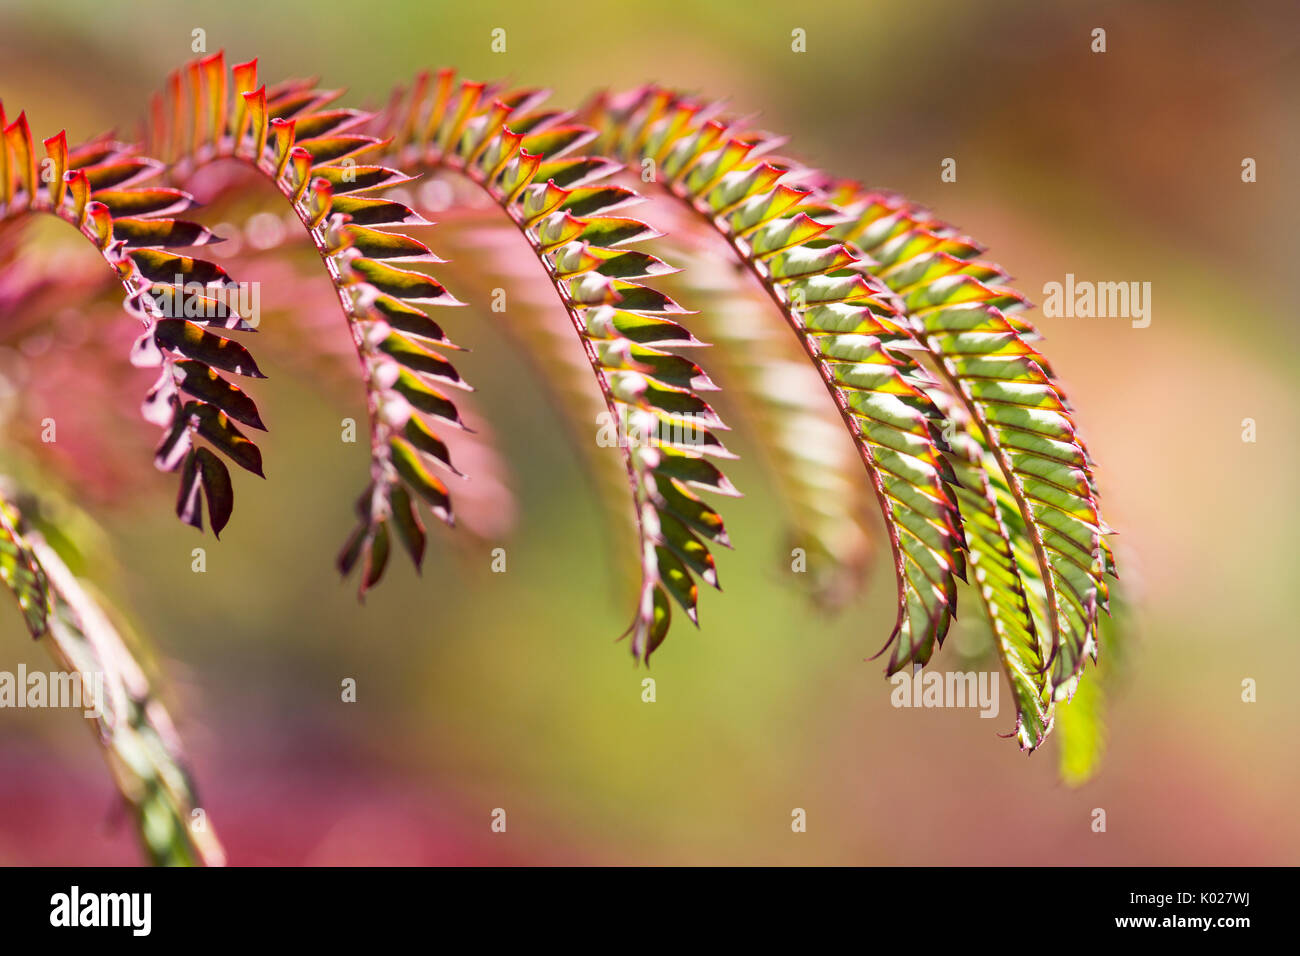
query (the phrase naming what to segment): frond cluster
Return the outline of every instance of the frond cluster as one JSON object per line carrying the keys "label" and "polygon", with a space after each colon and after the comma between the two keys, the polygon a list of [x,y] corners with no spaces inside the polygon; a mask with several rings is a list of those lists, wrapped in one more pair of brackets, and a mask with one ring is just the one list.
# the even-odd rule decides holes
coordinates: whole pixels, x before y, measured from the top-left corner
{"label": "frond cluster", "polygon": [[[256,330],[224,268],[191,252],[221,239],[185,218],[199,171],[233,159],[272,183],[320,259],[353,342],[368,409],[368,482],[356,505],[357,523],[337,560],[344,575],[359,568],[362,596],[383,577],[395,536],[419,568],[430,541],[417,503],[450,526],[454,511],[444,475],[461,476],[443,435],[465,426],[451,393],[469,389],[444,353],[456,349],[431,310],[463,304],[430,272],[444,261],[408,230],[430,226],[408,187],[420,176],[459,178],[479,192],[526,241],[573,332],[569,361],[555,361],[551,336],[532,358],[570,394],[575,363],[586,368],[626,474],[640,580],[628,645],[645,662],[667,638],[674,603],[698,625],[699,582],[719,586],[713,545],[732,546],[719,512],[699,494],[737,495],[717,463],[733,457],[718,436],[727,428],[703,394],[719,388],[696,360],[705,327],[720,346],[717,377],[753,413],[790,501],[794,538],[823,563],[817,593],[840,604],[859,586],[868,546],[857,519],[874,500],[897,581],[893,628],[883,646],[889,674],[930,662],[953,623],[965,583],[983,608],[1016,702],[1020,746],[1038,748],[1094,658],[1115,568],[1099,507],[1093,460],[1078,433],[1074,411],[1023,314],[1029,306],[979,244],[906,199],[824,174],[784,155],[784,140],[729,116],[723,107],[654,86],[598,96],[578,111],[546,107],[547,92],[460,80],[451,69],[421,74],[377,113],[338,106],[344,94],[301,79],[266,87],[253,60],[230,68],[219,53],[178,69],[152,101],[138,144],[103,136],[71,149],[62,133],[45,140],[39,157],[24,113],[8,124],[0,106],[0,271],[22,268],[21,223],[31,212],[57,216],[91,241],[125,292],[124,310],[142,327],[129,361],[160,370],[142,414],[163,431],[154,463],[181,476],[176,512],[186,523],[220,532],[230,520],[234,495],[227,461],[261,476],[262,454],[243,429],[266,429],[253,399],[231,379],[263,377],[238,335]],[[39,535],[27,535],[17,509],[0,507],[0,572],[33,630],[69,660],[93,656],[112,671],[122,642]],[[157,759],[135,805],[141,814],[183,821],[189,793],[148,684],[117,657],[122,708],[106,732],[110,754],[139,746]],[[682,229],[725,246],[735,273],[723,282],[697,259],[684,273],[644,248],[662,234],[629,212],[646,202],[639,187],[677,210]],[[1069,712],[1071,766],[1086,765],[1095,753],[1097,694]],[[703,324],[656,285],[721,299]],[[770,301],[770,309],[730,307],[737,276]],[[837,453],[828,421],[848,435],[863,470]],[[200,860],[220,853],[179,838],[172,849]]]}
{"label": "frond cluster", "polygon": [[928,660],[949,629],[968,559],[1018,704],[1017,736],[1025,749],[1037,747],[1051,727],[1053,703],[1072,696],[1086,658],[1096,659],[1098,612],[1107,608],[1106,574],[1115,571],[1098,505],[1091,458],[1074,425],[1072,410],[1046,360],[1031,344],[1039,334],[1021,315],[1029,303],[1009,286],[1001,266],[980,259],[983,247],[894,194],[870,191],[776,156],[782,140],[729,119],[718,104],[704,104],[649,86],[624,95],[599,97],[586,109],[608,153],[634,165],[652,164],[661,187],[715,229],[771,295],[820,372],[860,450],[878,495],[894,549],[899,591],[899,619],[890,640],[889,672]]}

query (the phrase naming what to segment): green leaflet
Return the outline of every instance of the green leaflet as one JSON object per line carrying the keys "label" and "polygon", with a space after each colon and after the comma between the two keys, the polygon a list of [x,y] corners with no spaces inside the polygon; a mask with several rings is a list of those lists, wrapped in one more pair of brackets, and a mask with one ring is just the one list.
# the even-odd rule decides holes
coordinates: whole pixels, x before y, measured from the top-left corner
{"label": "green leaflet", "polygon": [[461,420],[454,404],[441,393],[425,384],[420,376],[404,369],[398,375],[393,390],[405,398],[414,408],[453,424],[459,425]]}
{"label": "green leaflet", "polygon": [[124,241],[129,248],[153,247],[164,248],[200,246],[216,241],[217,237],[205,227],[193,222],[171,219],[151,219],[120,217],[114,220],[114,237]]}
{"label": "green leaflet", "polygon": [[182,410],[184,415],[196,424],[198,433],[205,438],[237,464],[260,477],[264,477],[260,450],[230,420],[225,414],[213,406],[198,402],[187,402]]}
{"label": "green leaflet", "polygon": [[381,294],[376,296],[371,304],[371,313],[374,318],[382,320],[394,329],[428,339],[441,345],[454,348],[441,329],[424,311],[414,306],[407,305],[398,299]]}
{"label": "green leaflet", "polygon": [[446,290],[440,283],[421,273],[397,268],[376,260],[361,258],[352,260],[352,270],[381,292],[410,302],[437,303],[449,297]]}
{"label": "green leaflet", "polygon": [[210,332],[193,323],[178,319],[166,319],[158,321],[155,332],[155,339],[159,345],[208,367],[257,378],[264,378],[248,350],[238,343]]}
{"label": "green leaflet", "polygon": [[177,255],[153,248],[141,248],[130,251],[129,255],[143,276],[154,282],[173,283],[178,279],[184,283],[196,282],[203,286],[212,283],[224,285],[232,281],[224,269],[210,261]]}
{"label": "green leaflet", "polygon": [[163,167],[158,161],[144,157],[131,157],[118,160],[105,161],[87,170],[87,178],[91,190],[104,190],[132,185],[142,180],[152,178]]}
{"label": "green leaflet", "polygon": [[194,205],[193,197],[179,190],[168,188],[141,188],[125,190],[103,190],[95,193],[95,200],[105,206],[113,217],[167,216],[182,212]]}
{"label": "green leaflet", "polygon": [[[628,508],[628,477],[624,469],[610,467],[609,450],[592,441],[592,424],[603,421],[609,410],[600,391],[591,389],[589,357],[585,349],[575,349],[571,330],[563,323],[548,321],[542,314],[545,303],[515,303],[509,311],[510,321],[501,325],[539,375],[539,382],[550,404],[559,410],[573,455],[584,463],[583,472],[604,509],[601,525],[607,553],[625,560],[610,562],[604,574],[611,584],[626,590],[639,584],[641,561],[626,558],[640,555],[640,517]],[[605,260],[588,245],[570,258],[581,272]],[[562,277],[565,271],[563,250],[556,258],[556,266]],[[599,355],[605,340],[595,340]],[[617,252],[611,256],[636,255],[632,252]],[[502,273],[500,280],[509,281],[509,275]]]}
{"label": "green leaflet", "polygon": [[373,260],[393,260],[438,262],[443,261],[434,255],[424,243],[405,235],[385,232],[360,226],[350,225],[343,229],[352,247]]}
{"label": "green leaflet", "polygon": [[461,379],[451,363],[441,356],[425,348],[397,333],[392,333],[378,345],[379,350],[388,355],[405,368],[420,373],[429,378],[459,385]]}
{"label": "green leaflet", "polygon": [[433,432],[426,423],[416,416],[411,416],[404,427],[403,435],[411,445],[437,461],[454,474],[461,475],[452,463],[446,443]]}
{"label": "green leaflet", "polygon": [[331,186],[336,198],[345,194],[379,191],[412,181],[412,178],[397,170],[381,166],[345,165],[338,166],[318,166],[313,171],[314,175],[327,181]]}
{"label": "green leaflet", "polygon": [[331,206],[331,210],[349,217],[351,222],[357,225],[374,227],[381,226],[424,225],[428,224],[403,203],[389,200],[363,198],[343,195],[334,197]]}
{"label": "green leaflet", "polygon": [[200,361],[177,361],[175,365],[180,388],[198,399],[214,406],[235,420],[260,430],[266,429],[252,400],[240,389],[220,376],[212,368]]}
{"label": "green leaflet", "polygon": [[422,496],[440,518],[447,520],[450,502],[445,485],[429,472],[422,463],[415,447],[409,443],[399,438],[393,438],[391,442],[394,465],[406,484]]}

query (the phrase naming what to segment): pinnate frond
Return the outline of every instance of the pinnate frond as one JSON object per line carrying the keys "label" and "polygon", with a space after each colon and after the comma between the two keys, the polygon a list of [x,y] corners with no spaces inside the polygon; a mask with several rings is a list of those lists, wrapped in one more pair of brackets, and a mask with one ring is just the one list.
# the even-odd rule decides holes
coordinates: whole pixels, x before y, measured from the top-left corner
{"label": "pinnate frond", "polygon": [[984,248],[900,197],[840,183],[827,190],[830,203],[843,218],[831,235],[859,246],[876,261],[872,271],[896,293],[950,392],[960,401],[977,432],[981,446],[1000,469],[1033,551],[1045,598],[1045,629],[1050,638],[1047,656],[1053,698],[1069,698],[1087,657],[1096,657],[1098,612],[1107,606],[1108,589],[1105,578],[1110,562],[1101,536],[1109,531],[1099,512],[1092,461],[1075,427],[1072,411],[1043,356],[1030,343],[1040,336],[1019,313],[1028,306],[1026,298],[1004,284],[1007,276],[1000,266],[978,259]]}
{"label": "pinnate frond", "polygon": [[447,446],[436,429],[465,427],[447,390],[469,388],[437,347],[455,348],[426,310],[431,306],[461,305],[439,281],[408,266],[442,262],[424,243],[392,229],[429,224],[405,204],[381,195],[391,187],[410,181],[409,175],[376,163],[386,143],[356,131],[372,118],[368,112],[333,107],[342,91],[318,90],[311,81],[293,80],[271,88],[258,84],[256,60],[234,66],[228,76],[221,52],[180,69],[153,101],[145,139],[165,158],[173,175],[182,180],[204,165],[221,158],[240,159],[268,178],[297,214],[322,259],[352,334],[366,389],[370,447],[370,481],[357,503],[358,525],[338,556],[339,569],[346,574],[359,565],[361,594],[379,581],[387,565],[392,536],[401,541],[418,568],[423,560],[427,536],[416,504],[421,499],[438,519],[453,523],[452,499],[436,468],[455,473]]}
{"label": "pinnate frond", "polygon": [[127,292],[123,307],[145,327],[130,352],[132,365],[162,369],[141,408],[144,419],[165,429],[154,459],[158,469],[182,472],[177,510],[182,519],[201,529],[204,497],[213,531],[219,534],[227,521],[234,501],[227,465],[212,449],[259,476],[262,472],[260,451],[234,422],[264,429],[253,400],[220,373],[263,377],[245,346],[217,332],[253,330],[222,293],[236,285],[220,265],[173,251],[207,244],[215,238],[202,225],[170,217],[195,205],[192,196],[178,189],[150,184],[163,170],[162,162],[141,154],[136,147],[104,136],[69,150],[64,132],[43,141],[45,158],[38,158],[25,112],[7,126],[1,104],[0,228],[31,212],[53,215],[73,226],[95,246]]}
{"label": "pinnate frond", "polygon": [[844,244],[826,239],[833,225],[818,218],[817,195],[785,181],[792,166],[772,156],[780,141],[719,119],[717,109],[705,109],[666,90],[648,86],[625,96],[599,99],[584,114],[603,133],[597,148],[647,175],[715,228],[771,297],[821,377],[854,440],[877,497],[891,545],[898,584],[897,620],[886,647],[893,647],[887,669],[891,674],[910,662],[925,663],[946,634],[955,608],[958,581],[965,576],[965,544],[939,427],[940,416],[926,392],[932,381],[908,354],[917,345],[885,286],[864,272],[860,256]]}
{"label": "pinnate frond", "polygon": [[[939,527],[966,533],[977,581],[1017,703],[1017,736],[1025,749],[1035,748],[1052,727],[1054,703],[1073,694],[1086,657],[1096,657],[1098,612],[1107,608],[1106,574],[1115,570],[1099,510],[1091,458],[1074,425],[1072,409],[1046,360],[1030,343],[1040,336],[1021,315],[1027,301],[1006,284],[1001,267],[979,259],[982,247],[900,197],[843,183],[773,154],[783,141],[725,118],[721,106],[695,103],[653,86],[620,97],[598,97],[585,114],[604,133],[598,147],[648,174],[722,233],[782,306],[796,332],[819,341],[806,351],[821,366],[834,358],[839,339],[864,331],[807,314],[806,275],[839,293],[857,281],[880,306],[870,310],[892,326],[873,333],[881,353],[905,350],[926,362],[926,375],[909,355],[895,364],[898,376],[944,409],[943,415],[927,413],[933,427],[945,416],[953,447],[931,435],[947,462],[937,468],[949,514]],[[917,496],[897,493],[889,494],[903,507],[884,509],[899,561],[900,597],[918,590],[907,572],[907,507]],[[928,658],[929,643],[912,648],[905,637],[897,646],[889,668]],[[882,455],[869,441],[885,436],[869,413],[871,428],[861,444],[869,472]],[[913,448],[885,440],[885,470]],[[945,616],[955,609],[955,592],[948,588],[941,608]],[[824,377],[832,390],[842,376],[834,369]]]}
{"label": "pinnate frond", "polygon": [[731,457],[715,433],[726,427],[698,393],[714,387],[698,365],[669,349],[700,344],[674,319],[687,311],[641,281],[673,271],[663,261],[627,246],[656,235],[646,224],[623,213],[640,199],[634,191],[610,182],[619,165],[581,153],[598,135],[566,111],[540,109],[545,93],[534,90],[506,91],[480,83],[456,81],[452,70],[418,77],[409,97],[395,97],[375,128],[392,139],[391,153],[403,168],[455,171],[483,188],[523,233],[558,292],[597,379],[609,416],[606,431],[622,449],[639,524],[642,580],[637,609],[630,630],[633,656],[646,660],[663,641],[671,621],[670,598],[697,622],[697,578],[717,587],[716,564],[706,542],[729,544],[721,519],[692,489],[735,495],[735,489],[710,458]]}

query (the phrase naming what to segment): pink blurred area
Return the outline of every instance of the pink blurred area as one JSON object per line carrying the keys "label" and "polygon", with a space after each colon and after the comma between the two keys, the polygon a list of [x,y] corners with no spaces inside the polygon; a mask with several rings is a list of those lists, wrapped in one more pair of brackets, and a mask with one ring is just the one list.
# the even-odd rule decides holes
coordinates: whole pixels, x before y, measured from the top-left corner
{"label": "pink blurred area", "polygon": [[[551,856],[490,833],[486,826],[471,829],[458,812],[430,798],[430,784],[356,754],[339,752],[335,741],[305,737],[276,743],[293,743],[287,751],[256,752],[245,749],[203,762],[201,799],[226,853],[228,865],[340,866],[345,865],[415,866],[488,864],[514,865]],[[101,764],[62,764],[50,761],[48,753],[17,747],[4,751],[0,800],[9,816],[23,823],[0,834],[0,865],[71,865],[112,866],[136,865],[141,860],[137,837]]]}

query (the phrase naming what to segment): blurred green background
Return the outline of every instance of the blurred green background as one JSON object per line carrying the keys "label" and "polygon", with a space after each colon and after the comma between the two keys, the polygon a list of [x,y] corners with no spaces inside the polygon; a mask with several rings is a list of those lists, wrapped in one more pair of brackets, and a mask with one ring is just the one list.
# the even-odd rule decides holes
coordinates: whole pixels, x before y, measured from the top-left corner
{"label": "blurred green background", "polygon": [[[789,580],[771,480],[756,464],[755,435],[737,434],[732,478],[747,495],[724,510],[737,549],[718,558],[725,593],[703,595],[700,633],[681,620],[653,663],[658,702],[641,703],[641,679],[617,637],[632,607],[601,534],[602,514],[533,373],[502,337],[483,276],[452,262],[447,285],[479,307],[437,317],[469,352],[456,360],[491,423],[518,502],[513,532],[481,546],[438,528],[422,579],[400,560],[362,607],[331,568],[366,472],[364,447],[339,445],[339,417],[364,414],[359,385],[323,383],[269,349],[274,323],[254,343],[270,380],[254,388],[269,426],[265,482],[236,475],[237,513],[219,545],[176,522],[170,508],[175,485],[138,455],[129,461],[130,489],[92,507],[114,540],[120,567],[97,572],[166,657],[173,705],[196,766],[202,800],[234,863],[1295,863],[1300,861],[1300,705],[1294,593],[1297,576],[1295,251],[1300,17],[1294,4],[1148,3],[532,3],[18,3],[0,2],[0,94],[11,117],[25,108],[38,138],[65,127],[74,141],[114,126],[129,135],[167,72],[189,59],[194,27],[233,62],[257,56],[264,79],[317,74],[352,106],[377,105],[422,67],[455,66],[472,77],[551,87],[559,104],[578,105],[592,90],[655,80],[719,97],[792,139],[790,152],[836,173],[905,192],[984,241],[1033,300],[1062,278],[1152,282],[1153,324],[1134,330],[1125,319],[1033,318],[1072,397],[1095,458],[1127,592],[1136,605],[1126,679],[1111,710],[1110,751],[1100,778],[1077,791],[1057,783],[1054,745],[1028,759],[994,733],[1010,731],[1009,694],[996,721],[967,710],[894,710],[874,652],[888,632],[893,582],[878,569],[867,597],[833,619],[816,614]],[[140,859],[98,755],[71,713],[0,711],[0,864],[131,862]],[[0,611],[0,669],[49,666],[12,607]],[[127,401],[113,427],[142,448],[154,436]],[[489,573],[489,547],[507,548],[508,573]],[[190,549],[208,548],[207,573],[190,573]],[[435,250],[456,260],[469,254],[434,233]],[[342,678],[358,680],[358,703],[339,702]],[[958,182],[939,181],[942,158],[957,158]],[[1089,52],[1093,27],[1107,29],[1107,53]],[[791,29],[806,29],[808,53],[791,53]],[[1258,183],[1241,182],[1242,158],[1257,159]],[[489,832],[495,807],[508,811],[507,834]],[[790,832],[794,807],[808,811],[808,833]],[[508,52],[489,51],[494,27],[507,29]],[[1242,679],[1258,681],[1258,703],[1241,702]],[[303,273],[313,295],[329,291],[323,275]],[[89,421],[59,420],[72,443]],[[1089,829],[1096,807],[1107,810],[1107,833]],[[1257,421],[1258,441],[1241,441],[1242,419]],[[150,377],[121,372],[137,396]],[[959,666],[960,647],[946,648],[940,666]],[[237,277],[258,279],[255,257]]]}

